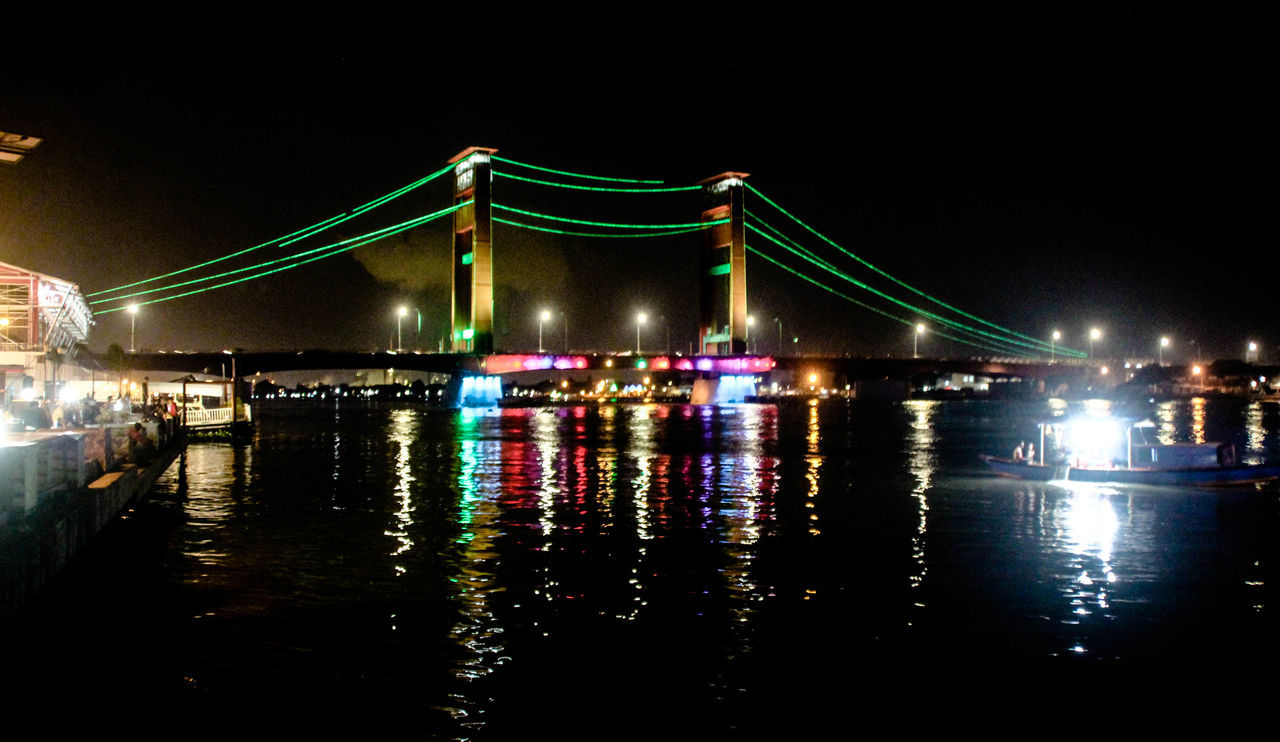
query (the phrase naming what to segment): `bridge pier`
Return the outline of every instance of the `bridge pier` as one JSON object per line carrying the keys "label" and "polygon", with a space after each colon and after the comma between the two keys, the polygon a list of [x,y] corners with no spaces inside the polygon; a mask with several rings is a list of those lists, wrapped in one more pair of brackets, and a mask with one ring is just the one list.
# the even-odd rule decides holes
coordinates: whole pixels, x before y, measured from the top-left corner
{"label": "bridge pier", "polygon": [[503,396],[501,378],[495,375],[484,376],[459,374],[451,377],[445,388],[443,406],[450,409],[496,407]]}

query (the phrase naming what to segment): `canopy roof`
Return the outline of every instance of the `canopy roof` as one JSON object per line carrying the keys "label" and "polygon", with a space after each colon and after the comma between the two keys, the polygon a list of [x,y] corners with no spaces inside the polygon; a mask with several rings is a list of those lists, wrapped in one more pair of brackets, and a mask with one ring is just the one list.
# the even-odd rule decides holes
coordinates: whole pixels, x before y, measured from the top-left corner
{"label": "canopy roof", "polygon": [[0,350],[36,352],[55,351],[74,353],[77,346],[87,342],[90,329],[94,323],[92,312],[77,285],[65,280],[0,262]]}

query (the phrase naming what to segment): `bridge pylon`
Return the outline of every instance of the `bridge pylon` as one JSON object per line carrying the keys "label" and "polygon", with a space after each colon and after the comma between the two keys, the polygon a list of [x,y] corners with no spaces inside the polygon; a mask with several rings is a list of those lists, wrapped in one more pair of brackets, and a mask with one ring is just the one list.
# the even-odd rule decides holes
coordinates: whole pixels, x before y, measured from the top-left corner
{"label": "bridge pylon", "polygon": [[744,354],[747,348],[746,252],[744,214],[744,183],[747,173],[726,172],[701,182],[703,198],[702,222],[727,221],[704,230],[705,240],[700,262],[700,301],[699,336],[702,354]]}
{"label": "bridge pylon", "polygon": [[455,211],[453,215],[452,283],[451,349],[456,352],[491,353],[493,349],[494,288],[492,254],[492,166],[490,157],[498,149],[473,146],[463,150],[448,161],[454,168],[454,205],[471,200],[469,205]]}

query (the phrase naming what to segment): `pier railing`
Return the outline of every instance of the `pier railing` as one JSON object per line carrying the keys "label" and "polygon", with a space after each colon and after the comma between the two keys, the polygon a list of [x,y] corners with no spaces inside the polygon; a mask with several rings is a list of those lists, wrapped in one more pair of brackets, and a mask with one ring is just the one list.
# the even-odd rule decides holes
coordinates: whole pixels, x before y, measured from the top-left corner
{"label": "pier railing", "polygon": [[190,429],[225,427],[230,427],[235,419],[248,420],[250,414],[248,405],[240,405],[233,415],[233,407],[225,407],[202,409],[189,409],[185,411],[186,421],[186,426]]}

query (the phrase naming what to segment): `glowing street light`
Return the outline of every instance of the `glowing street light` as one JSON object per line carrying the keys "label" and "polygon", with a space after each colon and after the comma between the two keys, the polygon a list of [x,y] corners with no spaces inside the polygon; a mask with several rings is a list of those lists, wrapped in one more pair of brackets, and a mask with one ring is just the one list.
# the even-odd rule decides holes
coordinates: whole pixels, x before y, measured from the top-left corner
{"label": "glowing street light", "polygon": [[913,336],[913,358],[918,358],[918,339],[925,331],[925,326],[922,322],[915,326],[915,330]]}
{"label": "glowing street light", "polygon": [[1247,351],[1245,359],[1247,363],[1252,360],[1256,362],[1257,358],[1257,351],[1258,347],[1256,342],[1250,341],[1247,347]]}
{"label": "glowing street light", "polygon": [[402,351],[403,347],[402,342],[401,326],[403,318],[409,313],[407,307],[402,306],[398,308],[397,315],[397,352]]}
{"label": "glowing street light", "polygon": [[1163,350],[1170,345],[1170,341],[1168,337],[1162,336],[1159,341],[1158,360],[1159,365],[1163,366]]}
{"label": "glowing street light", "polygon": [[1051,338],[1051,364],[1055,362],[1056,348],[1056,344],[1061,338],[1061,332],[1057,330],[1053,330]]}
{"label": "glowing street light", "polygon": [[1090,351],[1089,356],[1091,360],[1094,356],[1094,347],[1095,341],[1099,340],[1102,336],[1101,330],[1097,328],[1092,328],[1089,335],[1090,343]]}
{"label": "glowing street light", "polygon": [[131,319],[130,353],[135,352],[135,340],[136,318],[139,308],[137,304],[130,304],[127,309],[130,315]]}
{"label": "glowing street light", "polygon": [[539,320],[538,350],[539,354],[543,352],[543,323],[551,319],[552,313],[548,310],[544,310],[540,313]]}
{"label": "glowing street light", "polygon": [[637,355],[641,352],[641,327],[647,322],[647,315],[643,312],[639,312],[636,317],[637,329],[636,339],[637,337],[636,350]]}

